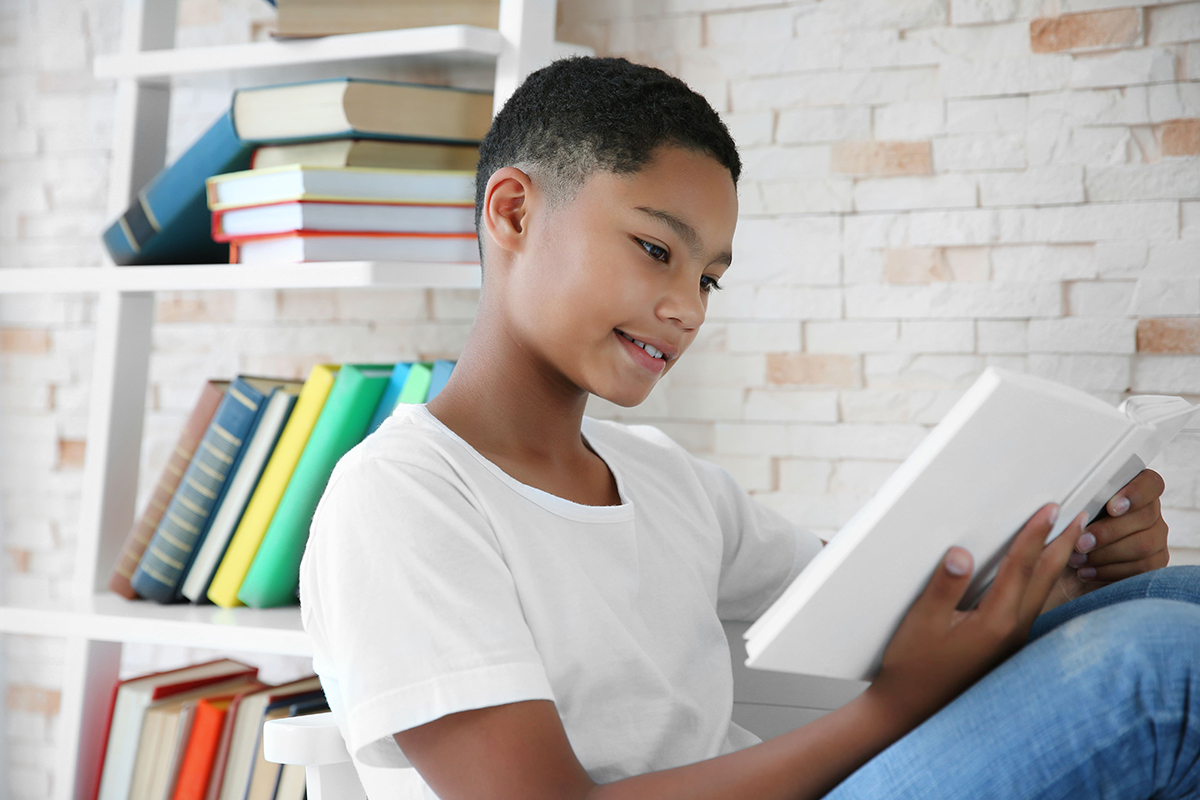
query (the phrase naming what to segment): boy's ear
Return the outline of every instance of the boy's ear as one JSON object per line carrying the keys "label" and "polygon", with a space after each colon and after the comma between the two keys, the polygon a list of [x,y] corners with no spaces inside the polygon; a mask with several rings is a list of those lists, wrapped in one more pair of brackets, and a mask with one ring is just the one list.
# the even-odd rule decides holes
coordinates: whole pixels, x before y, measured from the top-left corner
{"label": "boy's ear", "polygon": [[481,221],[490,238],[503,250],[517,252],[523,249],[528,226],[529,202],[533,187],[530,177],[517,167],[505,167],[496,171],[489,179],[485,194],[485,199]]}

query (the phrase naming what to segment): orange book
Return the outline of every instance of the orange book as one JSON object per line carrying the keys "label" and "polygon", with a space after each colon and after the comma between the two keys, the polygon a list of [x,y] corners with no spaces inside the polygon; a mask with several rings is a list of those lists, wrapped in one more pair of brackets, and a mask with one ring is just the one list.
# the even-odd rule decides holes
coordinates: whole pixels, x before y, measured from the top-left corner
{"label": "orange book", "polygon": [[233,695],[217,698],[206,698],[198,700],[192,728],[171,800],[203,800],[207,787],[227,711],[233,699]]}

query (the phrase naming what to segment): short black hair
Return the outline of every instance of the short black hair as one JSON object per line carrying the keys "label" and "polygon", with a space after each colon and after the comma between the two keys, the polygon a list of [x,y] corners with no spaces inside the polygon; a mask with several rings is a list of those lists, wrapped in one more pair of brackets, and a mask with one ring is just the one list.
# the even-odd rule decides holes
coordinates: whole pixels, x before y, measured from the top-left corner
{"label": "short black hair", "polygon": [[708,102],[679,79],[659,69],[618,58],[572,57],[556,61],[530,74],[501,108],[481,144],[476,179],[476,225],[483,259],[483,231],[480,225],[487,183],[497,170],[511,165],[524,169],[542,182],[552,201],[569,197],[593,173],[603,170],[619,174],[634,174],[647,164],[656,148],[668,144],[709,154],[728,169],[736,186],[742,166],[734,142],[722,120]]}

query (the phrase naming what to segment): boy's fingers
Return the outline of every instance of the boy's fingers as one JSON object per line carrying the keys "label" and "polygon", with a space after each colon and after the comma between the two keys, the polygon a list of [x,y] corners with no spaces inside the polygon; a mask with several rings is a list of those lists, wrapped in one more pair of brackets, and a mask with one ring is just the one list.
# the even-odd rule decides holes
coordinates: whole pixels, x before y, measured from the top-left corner
{"label": "boy's fingers", "polygon": [[1164,490],[1165,484],[1162,478],[1156,471],[1146,469],[1142,471],[1106,503],[1105,509],[1110,516],[1118,517],[1132,509],[1137,509],[1160,497]]}
{"label": "boy's fingers", "polygon": [[1087,518],[1082,512],[1062,534],[1044,548],[1039,558],[1032,578],[1021,601],[1019,619],[1024,630],[1028,628],[1040,612],[1055,584],[1061,575],[1069,557],[1073,551],[1076,539],[1080,536]]}
{"label": "boy's fingers", "polygon": [[1072,556],[1070,564],[1077,567],[1088,566],[1096,567],[1112,564],[1137,561],[1151,556],[1167,548],[1167,524],[1160,519],[1148,527],[1119,539],[1107,545],[1090,551],[1085,554],[1077,553]]}
{"label": "boy's fingers", "polygon": [[951,547],[938,566],[926,587],[913,606],[914,610],[922,609],[921,613],[935,616],[948,624],[956,610],[967,588],[973,569],[973,558],[965,548]]}
{"label": "boy's fingers", "polygon": [[1146,558],[1134,561],[1130,561],[1095,567],[1084,567],[1078,570],[1078,577],[1085,582],[1111,582],[1120,580],[1167,566],[1169,559],[1169,552],[1165,549]]}
{"label": "boy's fingers", "polygon": [[[1015,611],[1021,608],[1026,589],[1035,572],[1037,562],[1044,548],[1044,542],[1057,518],[1059,508],[1056,504],[1046,504],[1033,515],[1013,540],[1000,565],[992,585],[984,595],[979,608],[986,613]],[[1065,565],[1067,556],[1062,558]]]}
{"label": "boy's fingers", "polygon": [[1104,517],[1087,526],[1086,533],[1092,535],[1092,539],[1082,538],[1077,549],[1081,552],[1097,551],[1123,539],[1133,533],[1149,529],[1161,520],[1161,510],[1159,500],[1156,498],[1149,503],[1117,517]]}

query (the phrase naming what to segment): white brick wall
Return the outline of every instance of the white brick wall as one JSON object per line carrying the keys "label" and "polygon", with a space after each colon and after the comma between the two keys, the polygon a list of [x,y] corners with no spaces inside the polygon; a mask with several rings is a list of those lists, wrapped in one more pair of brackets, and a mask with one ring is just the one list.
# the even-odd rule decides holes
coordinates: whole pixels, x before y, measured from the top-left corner
{"label": "white brick wall", "polygon": [[[722,111],[745,159],[735,261],[694,350],[637,410],[594,403],[594,414],[656,423],[686,447],[723,465],[764,501],[827,535],[847,520],[987,365],[1053,376],[1115,402],[1130,392],[1200,393],[1200,353],[1163,335],[1158,320],[1200,321],[1200,132],[1200,68],[1200,2],[1145,2],[1109,40],[1090,41],[1066,29],[1053,44],[1035,31],[1034,18],[1130,8],[1123,0],[832,0],[819,3],[752,0],[561,0],[560,38],[662,66],[687,80]],[[0,6],[0,267],[98,266],[113,105],[112,86],[90,78],[90,58],[115,49],[122,5],[116,0],[41,0]],[[375,360],[456,355],[478,300],[474,292],[262,292],[170,295],[160,298],[140,485],[147,493],[204,378],[242,370],[300,376],[317,360]],[[86,297],[0,297],[0,525],[5,539],[4,598],[27,600],[60,596],[70,573],[89,387],[94,307]],[[5,638],[7,797],[43,798],[50,792],[62,642],[35,637]],[[1200,559],[1200,438],[1177,442],[1156,464],[1168,481],[1164,512],[1183,561]],[[272,11],[258,0],[181,0],[180,45],[243,41],[262,37]],[[176,156],[225,108],[230,83],[217,79],[177,87],[169,146]],[[175,648],[128,647],[125,672],[168,666],[206,655]],[[264,674],[282,681],[308,666],[293,660],[266,659]]]}

